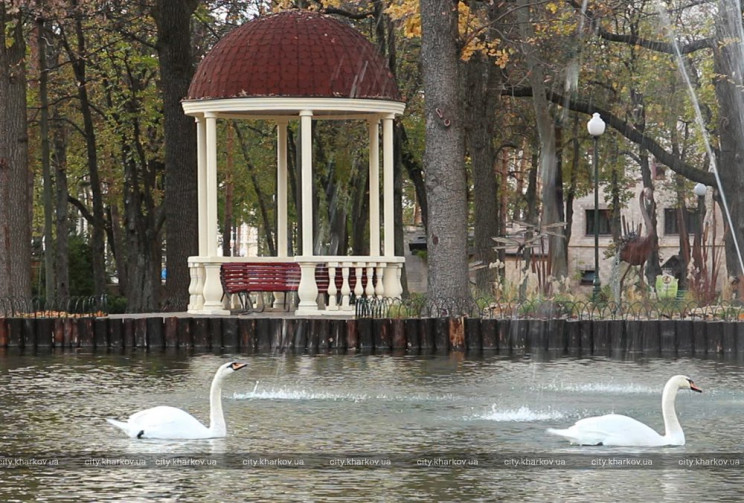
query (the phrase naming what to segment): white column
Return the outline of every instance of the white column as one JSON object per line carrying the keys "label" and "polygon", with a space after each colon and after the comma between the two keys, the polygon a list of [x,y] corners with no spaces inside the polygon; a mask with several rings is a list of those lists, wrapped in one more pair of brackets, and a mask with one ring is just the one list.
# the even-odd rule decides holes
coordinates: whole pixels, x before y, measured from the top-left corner
{"label": "white column", "polygon": [[217,183],[217,117],[214,113],[206,112],[205,116],[206,126],[206,165],[207,221],[206,225],[207,231],[207,256],[211,261],[204,262],[205,279],[203,293],[204,297],[203,314],[229,314],[222,302],[222,287],[220,279],[220,273],[221,259],[218,258],[217,241],[218,224]]}
{"label": "white column", "polygon": [[394,164],[393,149],[394,144],[393,137],[393,120],[394,116],[390,114],[383,119],[382,125],[383,147],[383,172],[384,214],[384,257],[390,257],[394,256],[394,191],[393,164]]}
{"label": "white column", "polygon": [[313,190],[312,183],[313,179],[312,172],[312,111],[304,110],[300,112],[301,127],[301,182],[302,204],[302,256],[313,256],[313,209],[312,200]]}
{"label": "white column", "polygon": [[[276,198],[277,228],[276,234],[277,238],[277,257],[286,258],[288,253],[288,210],[287,206],[288,190],[288,175],[287,171],[288,167],[287,154],[287,134],[288,120],[284,119],[277,119],[277,167]],[[276,310],[285,308],[287,301],[288,293],[275,292],[273,306]]]}
{"label": "white column", "polygon": [[[393,121],[395,116],[391,114],[383,118],[382,125],[383,149],[383,180],[384,214],[384,258],[395,257],[394,210],[394,175],[393,171],[394,157]],[[399,298],[402,293],[402,286],[400,282],[399,265],[387,262],[383,275],[384,297],[393,298]]]}
{"label": "white column", "polygon": [[206,210],[207,250],[206,256],[217,256],[218,209],[217,192],[217,132],[216,115],[208,112],[205,114],[206,126],[206,200],[207,206]]}
{"label": "white column", "polygon": [[[300,113],[301,154],[301,183],[302,205],[302,256],[310,258],[313,254],[313,231],[312,178],[312,111],[303,109]],[[301,270],[301,277],[298,289],[298,296],[300,301],[295,314],[318,314],[317,300],[318,290],[315,280],[315,263],[300,262]]]}
{"label": "white column", "polygon": [[[207,253],[207,213],[206,138],[205,121],[202,116],[195,117],[197,138],[197,196],[198,218],[198,257],[205,257]],[[190,281],[189,289],[190,299],[187,312],[199,314],[202,310],[204,303],[204,292],[205,273],[203,265],[200,261],[191,260],[195,257],[189,257]]]}
{"label": "white column", "polygon": [[286,257],[288,245],[288,211],[287,207],[288,189],[288,175],[287,171],[288,167],[287,156],[287,130],[288,122],[280,119],[277,123],[277,196],[276,200],[277,222],[277,257]]}
{"label": "white column", "polygon": [[198,224],[199,240],[198,255],[203,257],[207,255],[207,168],[206,123],[204,117],[196,117],[197,131],[197,173],[198,195]]}
{"label": "white column", "polygon": [[379,119],[375,118],[368,121],[369,148],[369,203],[370,245],[369,255],[374,257],[379,256],[381,252],[380,243],[380,215],[379,178],[380,174],[379,169]]}

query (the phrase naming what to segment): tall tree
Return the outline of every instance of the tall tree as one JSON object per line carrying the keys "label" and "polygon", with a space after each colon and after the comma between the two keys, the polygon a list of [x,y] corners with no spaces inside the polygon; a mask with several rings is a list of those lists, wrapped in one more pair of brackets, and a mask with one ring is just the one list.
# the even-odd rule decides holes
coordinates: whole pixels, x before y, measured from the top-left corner
{"label": "tall tree", "polygon": [[518,0],[517,16],[530,83],[535,92],[532,99],[539,140],[540,171],[542,186],[542,211],[541,226],[543,230],[549,230],[550,273],[557,277],[564,277],[567,273],[567,261],[563,227],[555,225],[563,223],[562,198],[558,197],[562,194],[556,143],[555,126],[545,91],[545,75],[542,67],[538,49],[535,45],[535,33],[532,25],[531,12],[533,2],[529,0]]}
{"label": "tall tree", "polygon": [[24,13],[21,0],[6,0],[0,4],[0,79],[0,108],[3,112],[0,116],[0,298],[9,297],[18,300],[28,299],[31,294],[31,178],[28,166],[28,145],[26,99],[26,46],[24,36]]}
{"label": "tall tree", "polygon": [[163,105],[165,142],[165,172],[166,262],[167,266],[166,297],[174,308],[184,308],[188,302],[188,289],[190,281],[188,266],[188,256],[197,254],[198,246],[196,131],[192,118],[185,115],[181,107],[181,100],[186,96],[194,71],[194,62],[191,40],[191,17],[199,3],[198,0],[157,0],[153,12],[157,27],[157,46],[159,58]]}
{"label": "tall tree", "polygon": [[428,266],[428,295],[433,298],[443,298],[457,300],[469,298],[468,261],[467,251],[468,245],[467,190],[464,160],[464,140],[460,98],[458,24],[458,0],[420,0],[422,36],[421,59],[425,101],[426,145],[424,155],[425,177],[428,203],[427,234]]}
{"label": "tall tree", "polygon": [[[496,106],[498,95],[494,91],[499,81],[499,69],[489,57],[482,53],[472,55],[468,62],[464,63],[464,84],[467,97],[464,101],[464,109],[467,117],[465,129],[465,142],[472,165],[473,193],[474,247],[474,259],[486,266],[498,259],[492,238],[501,234],[501,222],[493,216],[498,214],[497,183],[494,166],[496,159],[494,144],[494,133],[496,118]],[[494,281],[496,269],[481,267],[476,270],[476,290],[478,294],[489,294]]]}

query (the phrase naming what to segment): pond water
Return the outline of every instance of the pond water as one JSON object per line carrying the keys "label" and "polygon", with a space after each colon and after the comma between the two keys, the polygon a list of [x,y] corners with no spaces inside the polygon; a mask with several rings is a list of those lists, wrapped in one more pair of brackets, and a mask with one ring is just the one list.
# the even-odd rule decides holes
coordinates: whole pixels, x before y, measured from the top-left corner
{"label": "pond water", "polygon": [[[506,500],[531,501],[663,501],[694,500],[739,501],[744,497],[744,456],[741,415],[744,404],[744,363],[695,359],[621,361],[606,359],[510,357],[491,355],[396,356],[392,355],[254,355],[163,353],[62,353],[27,355],[0,351],[0,501],[483,501]],[[705,393],[678,392],[677,411],[688,441],[685,447],[638,449],[572,446],[544,432],[547,427],[566,427],[582,417],[613,412],[628,414],[661,432],[660,393],[668,377],[679,373],[691,376]],[[208,389],[216,367],[233,358],[250,364],[226,380],[223,392],[228,437],[198,441],[131,440],[103,420],[107,417],[123,419],[137,410],[160,404],[179,406],[207,423],[209,414]]]}

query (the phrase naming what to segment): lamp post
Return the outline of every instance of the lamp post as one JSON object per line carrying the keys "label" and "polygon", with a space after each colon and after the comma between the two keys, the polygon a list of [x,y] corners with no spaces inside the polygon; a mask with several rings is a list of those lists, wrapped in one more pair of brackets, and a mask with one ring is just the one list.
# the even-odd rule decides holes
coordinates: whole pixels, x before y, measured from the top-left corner
{"label": "lamp post", "polygon": [[696,241],[700,237],[702,237],[704,214],[705,201],[704,199],[707,191],[707,187],[701,183],[697,183],[693,189],[694,194],[697,196],[698,200],[697,208],[698,224],[698,231],[695,237]]}
{"label": "lamp post", "polygon": [[598,187],[599,183],[598,174],[598,142],[599,138],[604,132],[606,126],[599,113],[593,113],[592,118],[588,121],[587,126],[588,132],[593,138],[594,147],[593,152],[594,190],[594,260],[595,266],[593,284],[593,292],[592,299],[596,302],[600,293],[601,285],[599,270],[599,204]]}

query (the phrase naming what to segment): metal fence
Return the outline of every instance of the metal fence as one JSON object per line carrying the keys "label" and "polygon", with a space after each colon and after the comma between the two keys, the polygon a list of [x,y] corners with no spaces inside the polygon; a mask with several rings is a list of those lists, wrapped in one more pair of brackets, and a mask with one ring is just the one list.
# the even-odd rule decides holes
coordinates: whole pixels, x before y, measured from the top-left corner
{"label": "metal fence", "polygon": [[535,300],[513,301],[495,301],[491,299],[458,299],[414,297],[407,299],[356,299],[356,317],[361,318],[422,318],[463,317],[487,319],[567,319],[590,320],[653,320],[676,319],[712,319],[726,321],[744,321],[744,304],[740,301],[725,301],[710,305],[702,305],[694,301],[675,300],[595,303],[588,301]]}
{"label": "metal fence", "polygon": [[52,318],[62,318],[86,316],[99,316],[108,314],[107,296],[103,296],[83,296],[60,299],[50,302],[43,298],[37,297],[24,298],[20,297],[0,297],[0,317]]}
{"label": "metal fence", "polygon": [[[724,301],[708,305],[702,305],[694,301],[678,300],[593,303],[589,301],[538,300],[508,301],[495,301],[491,299],[477,298],[453,299],[417,296],[403,299],[355,298],[355,314],[357,318],[392,319],[409,318],[443,318],[464,317],[484,319],[567,319],[590,320],[652,320],[675,319],[700,319],[730,321],[744,321],[744,303],[740,301]],[[18,298],[0,297],[0,317],[59,318],[90,316],[104,316],[110,313],[108,298],[104,295],[74,297],[48,302],[42,298]],[[185,306],[165,302],[160,312],[182,311]]]}

